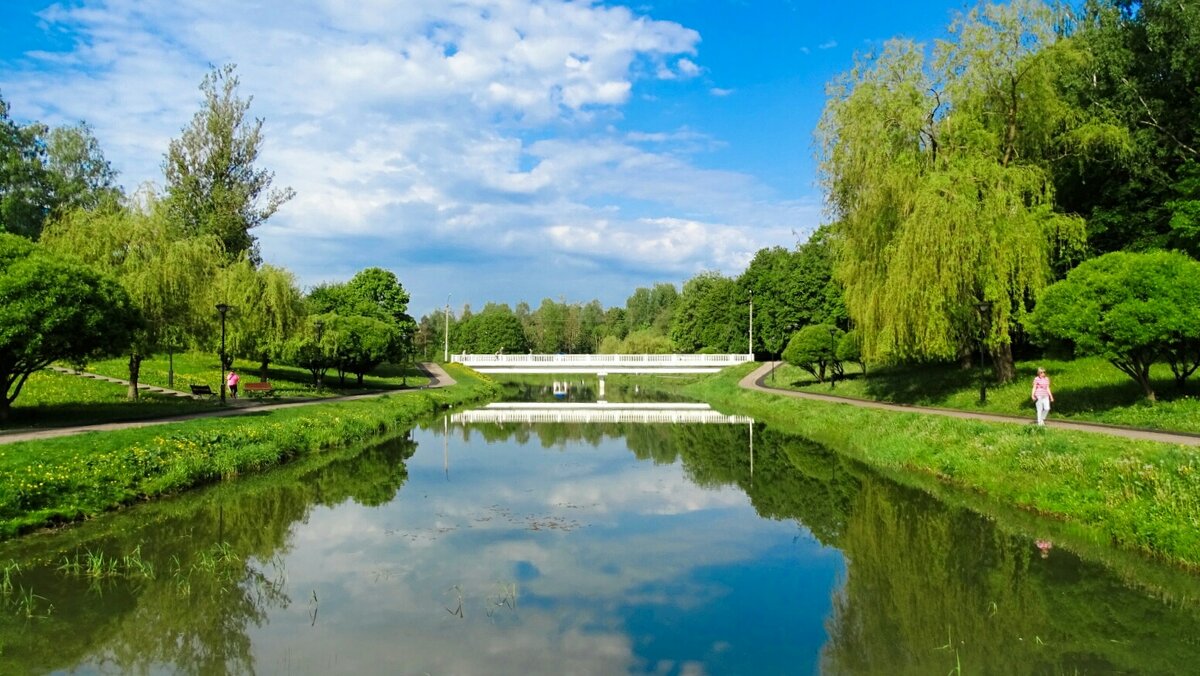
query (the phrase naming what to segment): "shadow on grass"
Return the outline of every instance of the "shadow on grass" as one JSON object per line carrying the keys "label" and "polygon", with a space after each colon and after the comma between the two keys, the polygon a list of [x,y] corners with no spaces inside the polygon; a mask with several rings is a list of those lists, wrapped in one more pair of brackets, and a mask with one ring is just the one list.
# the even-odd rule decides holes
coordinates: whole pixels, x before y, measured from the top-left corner
{"label": "shadow on grass", "polygon": [[151,399],[145,394],[142,399],[135,402],[69,402],[22,407],[18,404],[12,408],[9,419],[0,424],[0,432],[15,432],[120,422],[130,422],[217,410],[221,407],[218,402],[182,399]]}

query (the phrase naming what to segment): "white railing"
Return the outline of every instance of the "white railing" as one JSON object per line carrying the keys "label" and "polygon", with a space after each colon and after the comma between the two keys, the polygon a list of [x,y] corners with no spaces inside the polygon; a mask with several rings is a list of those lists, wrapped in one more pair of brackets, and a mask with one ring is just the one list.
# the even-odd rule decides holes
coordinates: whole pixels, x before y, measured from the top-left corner
{"label": "white railing", "polygon": [[748,354],[506,354],[466,354],[452,355],[452,361],[477,369],[517,372],[526,369],[536,372],[552,372],[556,369],[563,368],[573,370],[627,372],[644,370],[648,372],[684,369],[718,370],[726,367],[753,361],[753,355]]}

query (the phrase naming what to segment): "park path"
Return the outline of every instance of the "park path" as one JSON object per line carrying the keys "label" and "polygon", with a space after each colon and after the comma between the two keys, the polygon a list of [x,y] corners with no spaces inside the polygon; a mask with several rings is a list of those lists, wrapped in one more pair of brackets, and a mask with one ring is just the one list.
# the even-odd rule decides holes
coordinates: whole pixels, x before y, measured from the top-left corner
{"label": "park path", "polygon": [[[361,394],[279,403],[262,403],[244,398],[229,401],[229,407],[221,409],[160,418],[36,430],[31,431],[0,433],[0,444],[60,437],[86,433],[130,429],[205,418],[233,416],[326,403],[348,401],[434,388],[453,386],[455,382],[440,365],[431,362],[418,364],[428,376],[431,382],[423,388],[408,390],[387,390]],[[67,369],[54,369],[68,374],[95,378],[128,386],[128,381],[91,374],[80,373]],[[189,397],[193,395],[155,387],[143,390]]]}
{"label": "park path", "polygon": [[[1034,424],[1033,418],[973,412],[951,409],[889,403],[775,388],[765,385],[764,381],[776,362],[768,362],[743,378],[739,384],[743,388],[800,399],[842,404],[896,412],[919,413],[964,419],[1013,424]],[[1047,427],[1089,432],[1134,439],[1192,446],[1200,446],[1200,435],[1166,432],[1104,424],[1061,420],[1052,418],[1047,421]]]}

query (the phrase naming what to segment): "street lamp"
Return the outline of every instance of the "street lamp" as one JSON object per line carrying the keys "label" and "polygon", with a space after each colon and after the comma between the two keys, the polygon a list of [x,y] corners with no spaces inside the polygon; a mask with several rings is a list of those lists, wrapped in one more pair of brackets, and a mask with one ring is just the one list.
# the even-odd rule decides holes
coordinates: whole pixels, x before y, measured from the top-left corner
{"label": "street lamp", "polygon": [[986,344],[985,345],[990,323],[993,304],[988,301],[979,301],[975,306],[980,315],[981,321],[980,356],[981,377],[980,380],[980,405],[986,404],[987,398]]}
{"label": "street lamp", "polygon": [[226,349],[226,316],[230,306],[224,303],[217,303],[215,309],[219,312],[221,321],[221,346],[219,356],[221,364],[220,400],[223,405],[226,401],[226,365],[227,365],[225,353]]}
{"label": "street lamp", "polygon": [[835,389],[836,376],[836,372],[834,369],[834,362],[836,359],[836,339],[837,327],[831,325],[828,329],[831,339],[831,349],[829,365],[830,365],[830,378],[831,390]]}
{"label": "street lamp", "polygon": [[748,353],[751,357],[752,361],[754,352],[753,347],[753,292],[751,289],[749,299],[749,328]]}
{"label": "street lamp", "polygon": [[318,359],[316,373],[316,383],[318,392],[322,391],[323,381],[323,368],[324,359],[323,350],[321,346],[321,339],[325,323],[321,320],[316,320],[314,323],[316,334],[316,347]]}
{"label": "street lamp", "polygon": [[444,362],[449,363],[449,311],[451,294],[448,293],[445,307],[444,316],[445,325],[444,326]]}

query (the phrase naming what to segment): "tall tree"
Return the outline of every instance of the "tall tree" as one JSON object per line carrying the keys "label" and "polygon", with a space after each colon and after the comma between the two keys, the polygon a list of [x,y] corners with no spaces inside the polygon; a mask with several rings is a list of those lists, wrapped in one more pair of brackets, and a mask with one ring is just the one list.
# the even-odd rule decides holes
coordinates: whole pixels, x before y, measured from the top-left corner
{"label": "tall tree", "polygon": [[[1014,377],[1011,341],[1034,296],[1051,281],[1051,258],[1083,246],[1083,221],[1057,211],[1050,162],[1096,146],[1120,142],[1120,130],[1067,104],[1059,76],[1077,56],[1056,32],[1058,16],[1040,0],[1016,0],[1010,5],[985,5],[957,18],[951,26],[952,39],[938,44],[932,65],[927,63],[923,47],[907,41],[890,41],[879,57],[861,63],[833,85],[820,128],[823,179],[837,220],[833,231],[839,253],[835,276],[845,284],[847,310],[864,337],[863,354],[866,359],[955,358],[983,331],[1000,381]],[[986,301],[991,312],[983,317],[975,308]]]}
{"label": "tall tree", "polygon": [[122,197],[121,192],[116,183],[117,173],[105,158],[90,126],[82,121],[75,125],[58,127],[50,130],[46,138],[47,168],[54,195],[54,210],[61,214],[77,208],[94,209],[106,203],[115,203]]}
{"label": "tall tree", "polygon": [[10,117],[9,106],[0,96],[0,232],[7,232],[34,239],[39,236],[45,220],[53,205],[44,144],[40,139],[46,129],[41,125],[20,125]]}
{"label": "tall tree", "polygon": [[239,81],[233,64],[214,69],[203,79],[200,89],[204,97],[204,104],[178,138],[171,141],[164,162],[169,212],[187,234],[214,234],[222,243],[229,260],[235,260],[243,253],[248,253],[252,261],[259,262],[256,242],[250,231],[264,222],[295,195],[291,188],[273,189],[274,173],[256,166],[262,143],[262,119],[248,119],[247,114],[252,98],[242,99],[238,94]]}
{"label": "tall tree", "polygon": [[1087,55],[1074,68],[1071,105],[1110,116],[1128,132],[1130,142],[1078,162],[1062,163],[1057,184],[1065,206],[1087,217],[1089,246],[1096,252],[1174,247],[1200,258],[1200,126],[1200,4],[1175,0],[1088,0],[1072,38]]}

